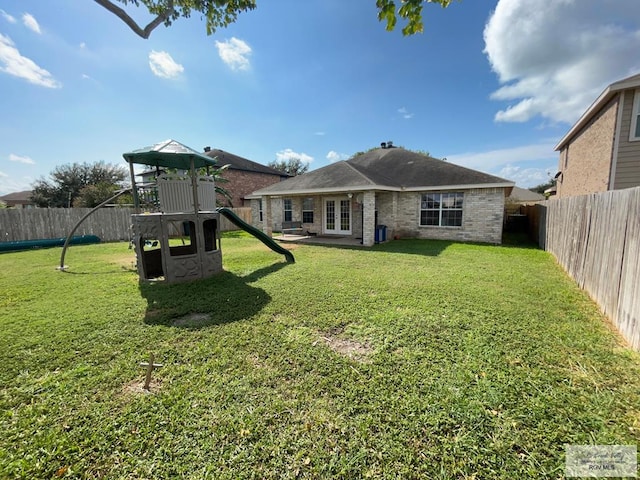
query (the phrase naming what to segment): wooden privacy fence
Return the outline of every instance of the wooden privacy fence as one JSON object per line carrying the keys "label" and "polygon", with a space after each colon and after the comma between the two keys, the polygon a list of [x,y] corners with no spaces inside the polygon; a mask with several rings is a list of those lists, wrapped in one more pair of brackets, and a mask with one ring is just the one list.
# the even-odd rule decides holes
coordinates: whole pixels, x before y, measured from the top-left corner
{"label": "wooden privacy fence", "polygon": [[[14,241],[61,238],[66,237],[79,220],[91,210],[87,208],[61,208],[51,209],[0,209],[0,241]],[[103,241],[128,241],[131,237],[130,225],[131,221],[130,217],[135,211],[131,208],[103,208],[96,211],[85,220],[74,235],[96,235]],[[251,207],[231,209],[247,223],[251,223]],[[238,230],[227,218],[220,216],[220,231]]]}
{"label": "wooden privacy fence", "polygon": [[[252,224],[252,218],[251,207],[240,207],[236,208],[232,208],[230,209],[246,223]],[[226,217],[220,216],[220,231],[232,231],[240,229],[230,221]]]}
{"label": "wooden privacy fence", "polygon": [[612,191],[548,201],[534,206],[526,211],[539,221],[537,233],[540,246],[554,255],[558,261],[580,287],[588,292],[635,350],[640,350],[640,187],[630,189]]}
{"label": "wooden privacy fence", "polygon": [[549,202],[544,202],[540,203],[523,205],[522,212],[526,215],[527,219],[528,232],[530,239],[534,241],[543,249],[545,249],[546,231],[546,216],[547,210],[546,206]]}

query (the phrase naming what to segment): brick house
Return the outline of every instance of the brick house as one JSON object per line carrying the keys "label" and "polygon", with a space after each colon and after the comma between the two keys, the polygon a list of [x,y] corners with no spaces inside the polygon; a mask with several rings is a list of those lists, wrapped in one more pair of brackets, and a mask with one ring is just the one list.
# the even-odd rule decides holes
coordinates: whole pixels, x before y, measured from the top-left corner
{"label": "brick house", "polygon": [[[400,148],[390,147],[383,144],[381,148],[374,149],[345,161],[341,161],[253,192],[250,196],[253,224],[269,235],[282,229],[282,222],[300,222],[304,233],[310,235],[349,237],[360,239],[363,245],[370,246],[378,240],[398,238],[418,238],[481,242],[501,244],[505,199],[514,186],[513,182]],[[379,236],[380,225],[384,225],[384,239]]]}
{"label": "brick house", "polygon": [[556,188],[556,197],[564,197],[640,186],[640,73],[610,84],[585,112],[556,146],[555,150],[560,152]]}
{"label": "brick house", "polygon": [[[222,175],[228,182],[219,184],[232,195],[232,205],[225,205],[236,207],[249,207],[249,202],[245,197],[254,191],[282,181],[290,177],[288,174],[228,152],[218,149],[211,149],[206,146],[204,154],[217,160],[217,166],[229,165]],[[228,200],[219,195],[220,202],[229,204]]]}

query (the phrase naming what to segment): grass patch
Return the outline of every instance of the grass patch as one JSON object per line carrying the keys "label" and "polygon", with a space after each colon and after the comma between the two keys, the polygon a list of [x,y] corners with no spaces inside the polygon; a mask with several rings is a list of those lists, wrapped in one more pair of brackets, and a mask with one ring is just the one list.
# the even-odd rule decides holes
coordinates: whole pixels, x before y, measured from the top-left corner
{"label": "grass patch", "polygon": [[[1,254],[0,284],[0,478],[184,478],[188,479],[291,478],[558,478],[564,475],[564,444],[637,444],[640,436],[640,357],[624,347],[598,310],[544,251],[510,245],[499,247],[431,241],[402,240],[361,250],[299,245],[292,265],[250,236],[235,233],[222,238],[224,273],[199,282],[173,285],[138,282],[133,251],[125,243],[75,246],[67,253],[68,274],[56,271],[60,248]],[[139,393],[145,370],[137,364],[146,361],[151,350],[163,367],[153,373],[152,395]]]}

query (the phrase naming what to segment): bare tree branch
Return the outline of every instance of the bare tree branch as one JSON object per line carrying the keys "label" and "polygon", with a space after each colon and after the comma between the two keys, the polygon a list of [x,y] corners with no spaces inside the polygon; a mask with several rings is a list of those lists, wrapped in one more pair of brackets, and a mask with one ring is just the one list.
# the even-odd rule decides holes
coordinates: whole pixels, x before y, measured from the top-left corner
{"label": "bare tree branch", "polygon": [[143,29],[121,8],[114,4],[109,0],[93,0],[97,3],[121,19],[125,24],[129,26],[131,30],[144,39],[148,39],[151,33],[155,28],[166,20],[174,12],[174,5],[173,0],[169,0],[167,7],[164,12],[160,14]]}

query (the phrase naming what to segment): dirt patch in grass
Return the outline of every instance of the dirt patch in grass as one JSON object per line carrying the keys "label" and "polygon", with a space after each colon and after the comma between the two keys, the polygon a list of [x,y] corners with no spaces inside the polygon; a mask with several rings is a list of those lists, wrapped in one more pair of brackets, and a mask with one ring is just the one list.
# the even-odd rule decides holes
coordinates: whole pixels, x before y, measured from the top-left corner
{"label": "dirt patch in grass", "polygon": [[162,385],[161,381],[155,379],[151,379],[149,386],[149,390],[144,388],[145,380],[138,380],[132,381],[124,385],[122,391],[123,395],[144,395],[158,393]]}
{"label": "dirt patch in grass", "polygon": [[137,272],[137,268],[135,252],[131,250],[125,255],[121,254],[110,256],[109,260],[111,263],[120,267],[124,270]]}
{"label": "dirt patch in grass", "polygon": [[320,335],[321,340],[332,350],[337,353],[359,362],[365,362],[369,361],[369,357],[373,354],[374,350],[371,345],[339,336],[342,330],[333,330],[328,332],[321,332]]}
{"label": "dirt patch in grass", "polygon": [[173,326],[178,327],[187,328],[191,328],[204,326],[210,323],[211,318],[211,314],[199,313],[192,313],[175,319],[171,322]]}

